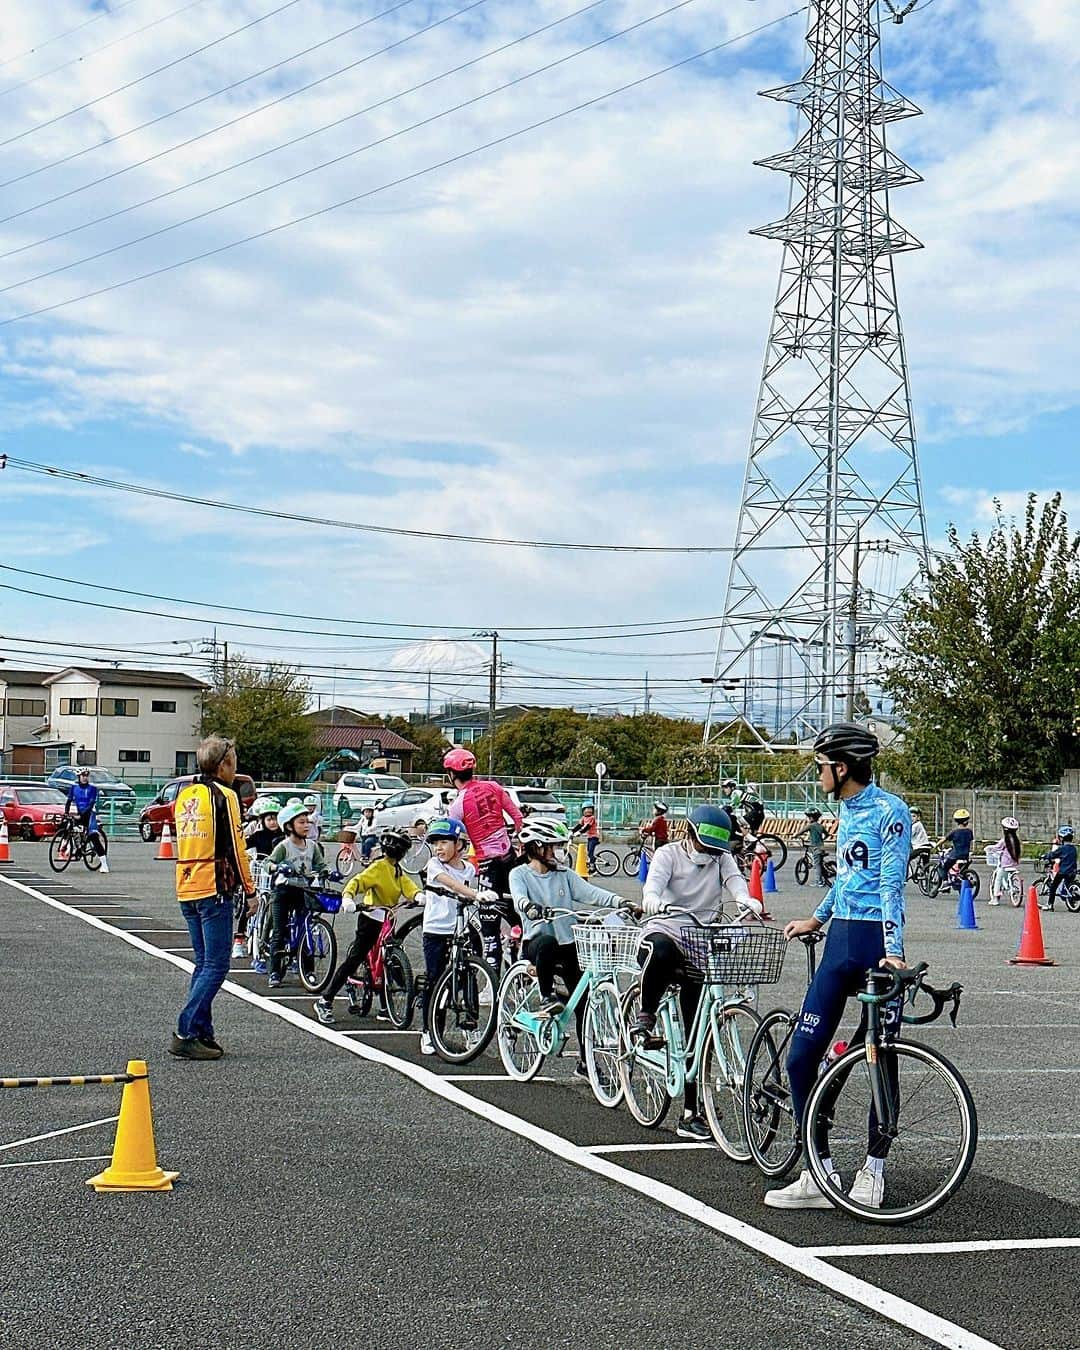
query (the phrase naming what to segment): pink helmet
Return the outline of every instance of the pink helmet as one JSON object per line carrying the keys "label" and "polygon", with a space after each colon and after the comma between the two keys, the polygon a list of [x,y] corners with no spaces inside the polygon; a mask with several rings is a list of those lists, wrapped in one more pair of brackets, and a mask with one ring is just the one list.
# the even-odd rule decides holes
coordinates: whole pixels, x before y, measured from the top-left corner
{"label": "pink helmet", "polygon": [[444,768],[451,773],[464,770],[476,769],[476,756],[465,748],[455,747],[444,756],[443,763]]}

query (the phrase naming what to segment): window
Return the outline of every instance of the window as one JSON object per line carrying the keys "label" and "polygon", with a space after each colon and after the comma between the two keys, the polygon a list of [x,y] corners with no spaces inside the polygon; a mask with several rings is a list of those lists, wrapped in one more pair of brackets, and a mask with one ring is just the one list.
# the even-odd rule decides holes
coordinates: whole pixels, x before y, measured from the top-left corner
{"label": "window", "polygon": [[139,713],[139,699],[103,698],[100,702],[100,716],[126,717],[137,717]]}
{"label": "window", "polygon": [[169,803],[174,801],[178,795],[181,785],[178,783],[170,783],[161,791],[160,798],[161,802],[165,803]]}
{"label": "window", "polygon": [[118,760],[122,763],[149,763],[151,756],[149,750],[126,750],[122,749],[118,751]]}
{"label": "window", "polygon": [[170,713],[175,714],[177,709],[177,705],[175,700],[162,700],[154,699],[151,703],[151,711],[154,713]]}
{"label": "window", "polygon": [[60,715],[83,716],[97,716],[97,700],[84,698],[60,698]]}
{"label": "window", "polygon": [[197,768],[195,751],[177,751],[175,755],[175,772],[177,776],[182,776],[195,773]]}
{"label": "window", "polygon": [[7,715],[14,717],[42,717],[46,715],[46,700],[9,698],[6,702]]}
{"label": "window", "polygon": [[97,763],[97,751],[81,749],[76,752],[76,764],[80,766],[95,767]]}

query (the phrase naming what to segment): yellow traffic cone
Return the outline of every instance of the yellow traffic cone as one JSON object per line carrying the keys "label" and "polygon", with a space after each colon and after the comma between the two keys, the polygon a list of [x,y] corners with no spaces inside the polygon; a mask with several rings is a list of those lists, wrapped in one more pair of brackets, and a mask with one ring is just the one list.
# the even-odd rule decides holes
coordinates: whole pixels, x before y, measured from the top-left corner
{"label": "yellow traffic cone", "polygon": [[111,1161],[106,1170],[86,1181],[96,1192],[111,1191],[171,1190],[178,1173],[163,1171],[157,1163],[153,1131],[147,1067],[145,1061],[128,1061],[127,1072],[135,1081],[125,1083]]}
{"label": "yellow traffic cone", "polygon": [[578,846],[576,859],[575,870],[580,877],[587,879],[589,874],[587,855],[587,848],[585,842],[580,842]]}

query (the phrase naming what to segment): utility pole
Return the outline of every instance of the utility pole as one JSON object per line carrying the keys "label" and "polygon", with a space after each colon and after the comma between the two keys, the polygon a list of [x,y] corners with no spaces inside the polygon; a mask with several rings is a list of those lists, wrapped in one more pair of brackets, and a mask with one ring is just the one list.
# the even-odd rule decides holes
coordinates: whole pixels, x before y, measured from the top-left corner
{"label": "utility pole", "polygon": [[644,680],[644,691],[643,710],[645,715],[650,714],[650,703],[649,674],[646,670]]}
{"label": "utility pole", "polygon": [[858,598],[861,543],[861,522],[856,525],[854,540],[854,556],[852,564],[851,585],[849,599],[847,640],[848,646],[846,717],[851,722],[855,717],[856,673],[858,638]]}
{"label": "utility pole", "polygon": [[496,722],[496,708],[498,669],[499,668],[498,643],[499,635],[497,631],[488,630],[477,631],[473,636],[478,637],[490,638],[492,643],[489,673],[489,691],[487,724],[488,756],[487,772],[490,776],[494,771],[494,737]]}
{"label": "utility pole", "polygon": [[432,690],[431,681],[431,669],[427,673],[426,713],[426,720],[430,721],[431,717],[431,694]]}
{"label": "utility pole", "polygon": [[223,643],[223,660],[222,671],[223,691],[228,694],[229,670],[229,645],[227,639]]}

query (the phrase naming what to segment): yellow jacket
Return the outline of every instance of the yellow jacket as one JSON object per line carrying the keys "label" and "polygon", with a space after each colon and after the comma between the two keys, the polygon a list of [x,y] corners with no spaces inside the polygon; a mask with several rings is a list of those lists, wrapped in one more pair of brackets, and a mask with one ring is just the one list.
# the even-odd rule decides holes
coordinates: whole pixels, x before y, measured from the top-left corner
{"label": "yellow jacket", "polygon": [[402,900],[410,900],[419,893],[420,888],[407,874],[395,870],[394,865],[389,859],[380,858],[349,880],[343,891],[344,896],[356,898],[363,907],[392,907]]}
{"label": "yellow jacket", "polygon": [[[177,850],[176,877],[177,898],[180,902],[201,900],[222,893],[223,886],[230,890],[241,886],[249,897],[254,891],[242,830],[239,801],[234,791],[215,780],[212,785],[202,778],[182,788],[176,800],[175,817]],[[219,794],[226,804],[232,837],[225,841],[224,857],[220,857],[216,832],[215,798]]]}

